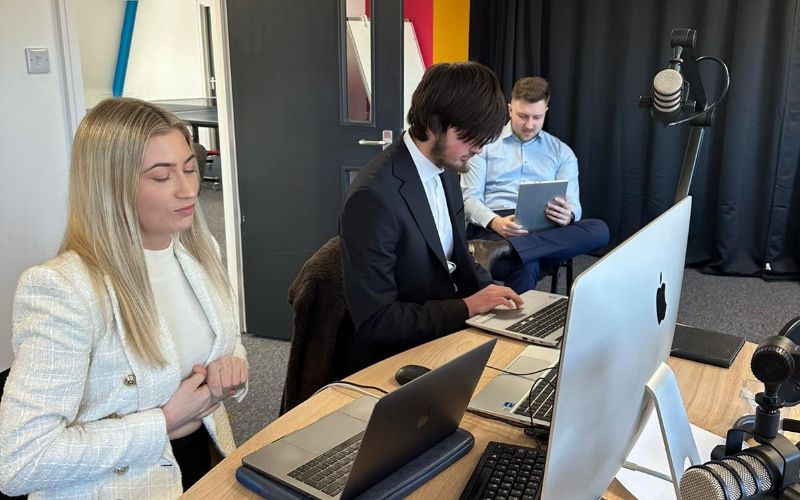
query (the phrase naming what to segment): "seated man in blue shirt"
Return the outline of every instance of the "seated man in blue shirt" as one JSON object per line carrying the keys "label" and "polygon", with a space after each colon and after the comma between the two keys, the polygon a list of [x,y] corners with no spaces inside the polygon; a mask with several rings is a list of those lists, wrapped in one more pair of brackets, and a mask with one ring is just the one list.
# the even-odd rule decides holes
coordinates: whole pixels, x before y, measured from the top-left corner
{"label": "seated man in blue shirt", "polygon": [[[468,225],[466,236],[468,240],[489,240],[474,242],[475,259],[489,270],[495,279],[503,280],[506,286],[520,294],[536,287],[540,268],[545,270],[572,257],[594,251],[606,245],[609,239],[608,227],[603,221],[594,219],[581,220],[581,207],[579,198],[578,161],[570,147],[542,129],[550,97],[548,82],[538,76],[517,81],[512,91],[512,99],[508,107],[510,118],[498,140],[484,147],[483,152],[471,158],[468,172],[462,174],[461,183]],[[546,216],[559,227],[539,232],[529,233],[516,223],[514,214],[520,182],[561,180],[569,180],[566,199],[557,198],[546,208]]]}

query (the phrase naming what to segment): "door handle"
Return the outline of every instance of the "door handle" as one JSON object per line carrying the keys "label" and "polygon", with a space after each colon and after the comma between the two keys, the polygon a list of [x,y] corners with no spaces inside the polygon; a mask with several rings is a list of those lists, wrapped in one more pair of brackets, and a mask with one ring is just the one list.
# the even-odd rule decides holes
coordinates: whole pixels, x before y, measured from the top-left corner
{"label": "door handle", "polygon": [[390,144],[391,144],[391,142],[387,140],[368,140],[362,139],[358,141],[359,146],[360,145],[373,146],[386,146]]}
{"label": "door handle", "polygon": [[393,141],[393,132],[390,130],[383,130],[382,133],[382,140],[372,140],[362,139],[358,141],[358,145],[371,146],[382,146],[382,149],[386,149]]}

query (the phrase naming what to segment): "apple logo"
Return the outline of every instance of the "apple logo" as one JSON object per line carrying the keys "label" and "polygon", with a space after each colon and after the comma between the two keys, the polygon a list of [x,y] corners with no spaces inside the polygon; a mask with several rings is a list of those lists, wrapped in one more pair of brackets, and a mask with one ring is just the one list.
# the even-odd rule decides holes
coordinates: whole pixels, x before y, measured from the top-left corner
{"label": "apple logo", "polygon": [[661,284],[656,293],[656,308],[657,318],[659,326],[664,319],[666,315],[667,303],[665,297],[665,293],[666,285],[663,281],[663,273],[661,273],[659,280]]}
{"label": "apple logo", "polygon": [[422,416],[418,419],[417,426],[418,429],[425,425],[428,422],[430,413],[432,412],[432,407],[428,407],[426,414]]}

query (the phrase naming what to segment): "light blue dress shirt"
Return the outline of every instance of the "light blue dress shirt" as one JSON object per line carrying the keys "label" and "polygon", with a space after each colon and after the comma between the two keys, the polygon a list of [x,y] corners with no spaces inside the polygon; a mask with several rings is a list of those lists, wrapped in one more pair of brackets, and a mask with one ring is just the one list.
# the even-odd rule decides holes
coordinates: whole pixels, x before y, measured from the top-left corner
{"label": "light blue dress shirt", "polygon": [[579,199],[578,160],[569,146],[542,129],[533,140],[524,143],[513,133],[509,122],[504,128],[500,138],[495,142],[485,146],[481,154],[473,156],[469,163],[469,172],[461,175],[461,184],[465,207],[465,215],[468,222],[485,228],[496,215],[495,210],[515,209],[520,182],[568,180],[567,200],[576,220],[580,220],[582,211]]}

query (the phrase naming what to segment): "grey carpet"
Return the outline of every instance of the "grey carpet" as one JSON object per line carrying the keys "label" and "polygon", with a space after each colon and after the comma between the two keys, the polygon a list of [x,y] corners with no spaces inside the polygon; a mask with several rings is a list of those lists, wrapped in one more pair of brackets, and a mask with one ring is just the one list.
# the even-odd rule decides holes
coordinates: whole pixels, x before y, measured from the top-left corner
{"label": "grey carpet", "polygon": [[215,191],[209,187],[209,183],[205,182],[198,198],[200,202],[200,206],[209,229],[219,244],[223,263],[226,262],[226,241],[224,221],[223,194],[221,190]]}
{"label": "grey carpet", "polygon": [[[685,272],[678,321],[691,326],[734,334],[756,343],[770,335],[776,334],[787,321],[800,314],[800,282],[766,282],[758,278],[726,277],[705,275],[688,268]],[[250,368],[250,392],[242,403],[226,403],[233,415],[232,425],[237,444],[244,442],[278,416],[289,351],[289,342],[244,334],[243,341],[248,353]],[[215,192],[204,188],[199,199],[210,229],[224,250],[224,231],[222,211],[222,191]],[[575,276],[597,261],[595,257],[584,256],[574,259]],[[562,269],[559,281],[559,294],[566,291],[565,273]],[[546,277],[538,284],[537,289],[550,290],[550,278]]]}

